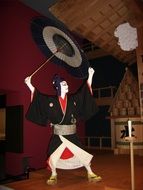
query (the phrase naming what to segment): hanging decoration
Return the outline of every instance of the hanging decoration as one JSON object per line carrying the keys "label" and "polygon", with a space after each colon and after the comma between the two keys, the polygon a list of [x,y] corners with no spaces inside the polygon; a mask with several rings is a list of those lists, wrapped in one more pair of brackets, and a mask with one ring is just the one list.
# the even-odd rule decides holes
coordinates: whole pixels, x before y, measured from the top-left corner
{"label": "hanging decoration", "polygon": [[116,29],[114,33],[114,36],[118,38],[118,44],[121,48],[122,50],[127,51],[131,51],[135,49],[136,49],[137,45],[138,47],[137,34],[137,29],[133,27],[128,23],[124,23],[120,25],[116,28]]}

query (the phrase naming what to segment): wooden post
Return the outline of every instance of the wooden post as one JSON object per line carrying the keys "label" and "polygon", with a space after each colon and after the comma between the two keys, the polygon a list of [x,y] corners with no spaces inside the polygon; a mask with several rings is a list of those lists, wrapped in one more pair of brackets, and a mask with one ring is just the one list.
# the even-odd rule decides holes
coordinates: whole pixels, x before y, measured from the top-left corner
{"label": "wooden post", "polygon": [[138,43],[138,47],[136,49],[137,62],[138,74],[139,90],[140,105],[141,115],[141,120],[143,120],[143,26],[142,26],[138,28],[137,27]]}
{"label": "wooden post", "polygon": [[130,155],[131,169],[131,190],[135,190],[135,185],[134,170],[134,148],[133,144],[132,131],[132,124],[131,120],[128,120],[128,124],[129,138],[128,137],[130,144]]}
{"label": "wooden post", "polygon": [[133,142],[131,139],[130,144],[130,155],[131,169],[131,190],[135,190],[135,183],[134,170],[134,151]]}

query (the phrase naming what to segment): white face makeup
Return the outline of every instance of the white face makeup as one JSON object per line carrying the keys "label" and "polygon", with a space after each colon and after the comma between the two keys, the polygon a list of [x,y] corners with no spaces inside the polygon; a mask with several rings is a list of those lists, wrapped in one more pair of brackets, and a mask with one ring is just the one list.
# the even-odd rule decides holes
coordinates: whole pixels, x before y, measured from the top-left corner
{"label": "white face makeup", "polygon": [[61,93],[68,93],[68,85],[66,81],[63,81],[60,83],[61,87]]}

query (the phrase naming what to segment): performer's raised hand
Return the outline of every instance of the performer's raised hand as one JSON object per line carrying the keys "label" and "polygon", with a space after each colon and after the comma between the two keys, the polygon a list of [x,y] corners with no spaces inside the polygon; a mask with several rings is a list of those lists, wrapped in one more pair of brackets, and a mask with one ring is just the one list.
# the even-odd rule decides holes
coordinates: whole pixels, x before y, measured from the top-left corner
{"label": "performer's raised hand", "polygon": [[89,67],[88,72],[89,76],[88,74],[88,78],[87,81],[90,86],[91,86],[94,73],[95,72],[93,68],[91,67]]}
{"label": "performer's raised hand", "polygon": [[24,81],[25,83],[25,84],[29,85],[27,84],[31,84],[31,76],[27,76],[29,77],[26,77]]}
{"label": "performer's raised hand", "polygon": [[32,85],[31,80],[31,78],[33,77],[30,76],[26,77],[24,81],[25,83],[28,87],[32,93],[34,93],[35,87]]}

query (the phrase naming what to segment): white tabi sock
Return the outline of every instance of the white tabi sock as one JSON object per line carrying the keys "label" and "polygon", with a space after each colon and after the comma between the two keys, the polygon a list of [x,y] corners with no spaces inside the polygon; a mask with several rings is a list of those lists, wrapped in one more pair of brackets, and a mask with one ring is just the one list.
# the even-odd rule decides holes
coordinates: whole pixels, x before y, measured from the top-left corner
{"label": "white tabi sock", "polygon": [[86,169],[89,174],[93,174],[93,172],[90,166],[91,165],[89,165],[85,166]]}
{"label": "white tabi sock", "polygon": [[57,174],[56,169],[52,169],[52,176],[57,176]]}

